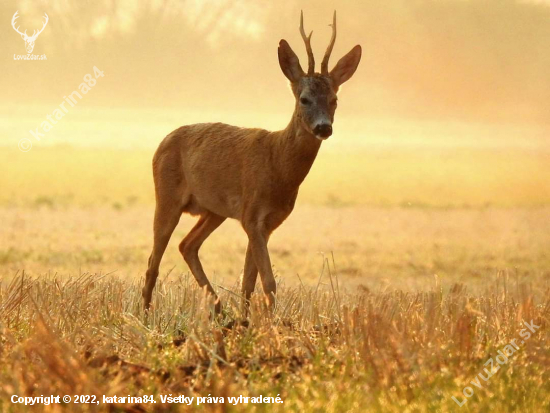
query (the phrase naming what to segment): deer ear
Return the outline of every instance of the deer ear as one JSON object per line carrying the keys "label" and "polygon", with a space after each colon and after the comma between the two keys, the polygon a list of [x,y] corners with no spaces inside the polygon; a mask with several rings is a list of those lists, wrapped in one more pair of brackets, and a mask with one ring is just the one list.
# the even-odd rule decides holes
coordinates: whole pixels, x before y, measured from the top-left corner
{"label": "deer ear", "polygon": [[278,51],[278,56],[280,67],[284,74],[290,81],[294,83],[298,81],[304,74],[299,62],[297,55],[295,54],[286,40],[281,40],[279,44]]}
{"label": "deer ear", "polygon": [[362,50],[360,45],[356,45],[353,49],[340,59],[336,65],[330,73],[330,76],[337,87],[339,86],[351,78],[355,72],[357,68],[361,58]]}

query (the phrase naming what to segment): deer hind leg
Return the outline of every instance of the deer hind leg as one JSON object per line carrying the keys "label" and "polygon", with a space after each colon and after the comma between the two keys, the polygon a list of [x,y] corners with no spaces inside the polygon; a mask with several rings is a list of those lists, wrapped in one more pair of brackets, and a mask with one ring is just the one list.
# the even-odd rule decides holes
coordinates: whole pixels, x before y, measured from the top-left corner
{"label": "deer hind leg", "polygon": [[[224,222],[226,218],[210,212],[205,212],[201,217],[197,223],[179,245],[179,249],[183,256],[197,282],[201,288],[206,287],[208,292],[217,298],[213,288],[206,275],[198,256],[198,252],[202,244],[211,234],[215,230]],[[221,311],[221,303],[217,299],[215,310],[217,314]]]}
{"label": "deer hind leg", "polygon": [[176,201],[171,199],[166,201],[157,201],[154,220],[154,245],[149,260],[145,284],[142,291],[143,300],[145,309],[149,308],[152,297],[152,293],[155,286],[159,271],[159,268],[162,258],[172,234],[179,221],[181,214],[181,205]]}

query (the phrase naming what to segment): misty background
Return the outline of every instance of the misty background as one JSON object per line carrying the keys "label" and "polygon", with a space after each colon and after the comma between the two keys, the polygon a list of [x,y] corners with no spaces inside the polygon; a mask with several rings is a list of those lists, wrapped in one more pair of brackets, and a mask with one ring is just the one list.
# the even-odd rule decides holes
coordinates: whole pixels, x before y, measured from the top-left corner
{"label": "misty background", "polygon": [[[217,120],[207,114],[223,116],[241,125],[283,128],[292,114],[293,101],[277,62],[277,45],[281,38],[287,39],[305,66],[305,49],[298,30],[300,9],[304,10],[306,31],[313,30],[313,47],[319,63],[329,40],[332,10],[338,11],[338,35],[330,67],[356,44],[361,44],[364,52],[361,64],[353,79],[342,88],[339,112],[359,122],[384,118],[455,120],[478,122],[549,124],[550,117],[550,3],[541,1],[491,0],[444,0],[298,1],[261,2],[246,0],[228,0],[60,1],[21,1],[3,1],[0,7],[0,33],[2,56],[0,83],[3,122],[29,113],[38,105],[46,107],[37,113],[36,126],[63,101],[63,97],[77,88],[83,76],[96,66],[106,74],[79,104],[79,109],[173,109],[182,114],[182,119]],[[43,13],[49,14],[49,24],[37,39],[33,54],[47,54],[47,61],[15,61],[13,54],[25,54],[24,43],[9,22],[17,9],[19,13],[18,25],[30,32],[41,27]],[[144,122],[146,113],[137,112],[136,121]],[[153,110],[156,121],[162,113]]]}

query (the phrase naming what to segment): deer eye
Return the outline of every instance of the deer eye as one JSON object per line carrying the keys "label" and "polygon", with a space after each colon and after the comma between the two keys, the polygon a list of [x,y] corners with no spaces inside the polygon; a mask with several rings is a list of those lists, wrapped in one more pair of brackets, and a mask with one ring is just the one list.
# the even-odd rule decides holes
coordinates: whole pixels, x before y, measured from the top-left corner
{"label": "deer eye", "polygon": [[300,98],[300,100],[301,104],[306,105],[312,104],[310,103],[312,102],[308,99],[304,97]]}

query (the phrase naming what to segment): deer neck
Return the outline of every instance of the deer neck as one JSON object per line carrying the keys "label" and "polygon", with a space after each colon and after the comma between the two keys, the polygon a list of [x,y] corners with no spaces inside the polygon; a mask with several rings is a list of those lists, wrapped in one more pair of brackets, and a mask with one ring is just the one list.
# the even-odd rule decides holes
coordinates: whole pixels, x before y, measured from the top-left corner
{"label": "deer neck", "polygon": [[287,186],[298,188],[309,172],[321,145],[321,141],[303,127],[302,122],[295,110],[289,125],[283,130],[275,134],[277,150],[277,154],[279,158],[279,162],[277,163],[278,175]]}

